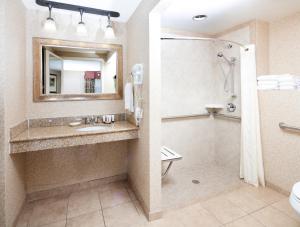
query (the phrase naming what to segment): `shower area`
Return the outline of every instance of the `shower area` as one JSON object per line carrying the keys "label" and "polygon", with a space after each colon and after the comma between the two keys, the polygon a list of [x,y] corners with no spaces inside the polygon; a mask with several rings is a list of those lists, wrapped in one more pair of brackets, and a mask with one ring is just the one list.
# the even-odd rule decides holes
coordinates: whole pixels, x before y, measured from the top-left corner
{"label": "shower area", "polygon": [[[211,40],[190,40],[174,38],[161,40],[162,72],[162,145],[168,147],[182,156],[181,160],[175,162],[168,173],[162,180],[162,204],[164,209],[183,206],[206,199],[222,192],[231,190],[241,185],[240,174],[241,140],[241,84],[240,61],[240,46],[229,41]],[[245,43],[249,43],[247,31],[243,30],[241,34],[232,33],[232,37],[220,37],[228,40],[237,36]],[[219,113],[209,114],[213,110]],[[167,167],[163,162],[163,169]]]}

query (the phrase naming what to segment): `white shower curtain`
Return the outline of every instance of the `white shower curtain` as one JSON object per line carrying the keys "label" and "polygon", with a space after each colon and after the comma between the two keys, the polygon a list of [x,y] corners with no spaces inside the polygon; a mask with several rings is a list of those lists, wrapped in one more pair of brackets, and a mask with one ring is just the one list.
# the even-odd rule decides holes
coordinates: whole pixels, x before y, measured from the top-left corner
{"label": "white shower curtain", "polygon": [[241,152],[240,173],[240,177],[244,179],[245,182],[256,186],[260,185],[265,186],[262,152],[261,142],[260,125],[259,110],[257,89],[256,72],[255,45],[247,45],[248,50],[247,51],[241,48],[241,102],[242,108],[241,115],[242,119],[241,128]]}

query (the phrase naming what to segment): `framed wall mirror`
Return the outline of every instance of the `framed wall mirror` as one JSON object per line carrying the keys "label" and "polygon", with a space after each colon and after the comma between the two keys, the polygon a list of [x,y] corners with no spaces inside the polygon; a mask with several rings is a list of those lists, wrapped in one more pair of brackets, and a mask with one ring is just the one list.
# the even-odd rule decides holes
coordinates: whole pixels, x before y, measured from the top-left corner
{"label": "framed wall mirror", "polygon": [[95,100],[101,99],[104,100],[122,99],[123,89],[123,75],[122,46],[113,44],[104,44],[80,42],[38,38],[33,38],[33,69],[34,73],[33,90],[33,98],[35,102],[50,101]]}

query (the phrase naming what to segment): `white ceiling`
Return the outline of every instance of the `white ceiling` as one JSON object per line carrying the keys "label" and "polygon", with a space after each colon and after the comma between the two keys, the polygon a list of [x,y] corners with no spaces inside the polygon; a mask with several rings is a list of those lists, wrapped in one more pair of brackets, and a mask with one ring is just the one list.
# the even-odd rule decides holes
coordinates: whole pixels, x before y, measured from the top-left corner
{"label": "white ceiling", "polygon": [[[87,7],[97,8],[99,9],[115,11],[119,12],[121,15],[118,19],[111,18],[116,21],[123,22],[127,22],[127,21],[136,9],[139,4],[142,0],[53,0],[53,1],[66,3],[69,4],[79,5]],[[34,0],[23,0],[23,1],[25,5],[28,9],[41,9],[47,10],[46,7],[42,7],[37,5]]]}
{"label": "white ceiling", "polygon": [[[194,32],[213,34],[217,33],[234,26],[254,19],[258,19],[268,21],[272,21],[300,11],[300,0],[173,0],[173,2],[165,12],[162,17],[162,25],[163,27]],[[204,14],[208,15],[208,19],[204,21],[193,21],[192,17],[198,14]]]}

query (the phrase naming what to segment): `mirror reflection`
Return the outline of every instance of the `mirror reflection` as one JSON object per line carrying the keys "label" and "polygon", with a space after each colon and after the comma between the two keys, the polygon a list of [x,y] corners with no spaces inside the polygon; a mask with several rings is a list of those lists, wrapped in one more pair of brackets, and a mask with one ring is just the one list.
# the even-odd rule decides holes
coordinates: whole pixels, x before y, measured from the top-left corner
{"label": "mirror reflection", "polygon": [[57,94],[65,94],[69,95],[78,94],[113,94],[117,92],[117,65],[118,55],[115,50],[97,49],[89,49],[53,46],[42,46],[42,95]]}

